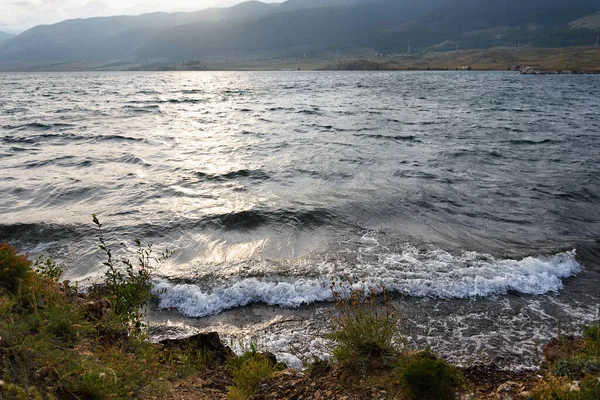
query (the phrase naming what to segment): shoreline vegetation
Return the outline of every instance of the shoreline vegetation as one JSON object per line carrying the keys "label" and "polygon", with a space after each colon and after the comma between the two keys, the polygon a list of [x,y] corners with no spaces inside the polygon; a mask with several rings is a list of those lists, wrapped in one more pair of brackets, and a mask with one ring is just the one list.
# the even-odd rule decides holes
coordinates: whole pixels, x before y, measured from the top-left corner
{"label": "shoreline vegetation", "polygon": [[556,337],[543,347],[538,371],[505,371],[492,365],[452,366],[428,350],[409,352],[397,345],[405,339],[399,336],[397,312],[388,300],[385,288],[371,289],[363,287],[360,283],[331,285],[336,310],[330,317],[330,338],[335,344],[331,361],[316,359],[306,365],[303,371],[290,370],[270,353],[261,351],[252,343],[238,356],[213,332],[153,343],[146,333],[144,309],[152,297],[150,276],[154,268],[173,254],[167,250],[156,256],[151,246],[143,246],[137,241],[136,264],[127,259],[116,260],[102,233],[102,224],[94,217],[99,234],[100,247],[106,256],[105,284],[84,294],[69,281],[60,281],[62,270],[52,259],[37,258],[34,262],[6,243],[0,244],[0,399],[230,399],[344,399],[596,399],[600,398],[600,328],[598,322],[583,328],[583,337]]}
{"label": "shoreline vegetation", "polygon": [[456,70],[504,71],[509,70],[536,73],[566,72],[573,73],[600,73],[600,46],[577,46],[560,48],[523,48],[519,49],[501,48],[493,48],[481,50],[466,50],[388,55],[359,55],[351,57],[340,56],[329,58],[314,59],[292,58],[241,60],[216,60],[212,61],[200,60],[138,62],[116,61],[109,63],[100,63],[78,62],[51,64],[38,66],[24,66],[13,71],[282,71],[313,71],[318,70],[341,71],[367,71],[388,70],[393,71]]}

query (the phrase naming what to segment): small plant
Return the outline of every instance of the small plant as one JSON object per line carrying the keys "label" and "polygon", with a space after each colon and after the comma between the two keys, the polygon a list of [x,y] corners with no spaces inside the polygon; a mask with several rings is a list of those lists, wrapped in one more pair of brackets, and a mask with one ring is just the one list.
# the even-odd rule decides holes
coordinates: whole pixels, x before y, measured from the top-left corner
{"label": "small plant", "polygon": [[586,340],[588,340],[594,342],[600,341],[600,326],[585,326],[583,330],[583,334]]}
{"label": "small plant", "polygon": [[384,288],[381,301],[377,301],[377,292],[373,287],[368,291],[361,289],[353,289],[342,284],[332,284],[331,289],[337,312],[331,319],[332,332],[327,336],[338,343],[333,352],[335,358],[339,361],[345,361],[364,365],[369,359],[393,357],[394,353],[393,340],[398,331],[397,326],[397,319],[395,311]]}
{"label": "small plant", "polygon": [[163,357],[167,364],[172,366],[179,377],[183,377],[200,372],[206,371],[217,364],[217,362],[210,351],[204,350],[198,350],[190,346],[187,348],[176,348],[170,349],[164,353]]}
{"label": "small plant", "polygon": [[261,384],[265,382],[277,369],[271,360],[263,354],[249,352],[240,357],[243,360],[237,368],[233,368],[233,386],[229,388],[228,398],[232,400],[240,400],[247,399],[250,395],[254,394]]}
{"label": "small plant", "polygon": [[407,366],[403,371],[401,377],[401,381],[409,397],[415,399],[428,399],[435,400],[454,399],[456,390],[462,386],[462,378],[459,371],[454,367],[443,361],[438,359],[418,357]]}
{"label": "small plant", "polygon": [[597,324],[593,326],[588,326],[584,328],[583,332],[587,347],[587,356],[592,359],[599,363],[600,363],[600,325]]}
{"label": "small plant", "polygon": [[64,271],[51,257],[47,257],[39,256],[34,263],[33,266],[34,271],[39,275],[43,277],[47,277],[57,282],[61,277]]}
{"label": "small plant", "polygon": [[112,309],[115,314],[126,317],[138,332],[142,329],[143,325],[142,321],[144,314],[141,310],[152,297],[152,271],[157,268],[174,253],[166,249],[157,257],[153,257],[153,249],[151,244],[143,246],[139,240],[135,239],[137,259],[137,269],[129,259],[122,259],[120,263],[124,266],[119,268],[119,263],[115,260],[102,232],[102,225],[94,213],[93,220],[99,231],[99,246],[105,253],[108,259],[103,264],[108,268],[105,274],[105,282],[112,305]]}
{"label": "small plant", "polygon": [[14,295],[16,294],[22,282],[26,280],[31,271],[31,263],[26,255],[19,255],[13,247],[12,247],[5,242],[0,244],[0,288],[5,290]]}

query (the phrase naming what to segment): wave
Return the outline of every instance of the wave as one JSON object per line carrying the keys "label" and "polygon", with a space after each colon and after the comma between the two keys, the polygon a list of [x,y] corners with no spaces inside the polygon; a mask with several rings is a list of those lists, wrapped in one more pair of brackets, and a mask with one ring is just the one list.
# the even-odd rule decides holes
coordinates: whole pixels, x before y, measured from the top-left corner
{"label": "wave", "polygon": [[71,160],[75,158],[74,156],[63,156],[49,159],[34,161],[24,164],[23,165],[24,168],[38,168],[43,167],[49,165],[56,165],[54,164],[63,165],[74,165],[71,163],[65,163],[65,161]]}
{"label": "wave", "polygon": [[[128,141],[139,142],[143,142],[147,139],[136,137],[127,136],[116,134],[111,134],[109,135],[97,135],[93,136],[94,141],[95,140],[102,141]],[[88,138],[83,138],[86,139]]]}
{"label": "wave", "polygon": [[35,123],[26,123],[28,124],[14,125],[7,125],[3,126],[4,129],[11,130],[23,130],[27,129],[38,130],[49,130],[55,128],[67,128],[76,126],[72,124],[58,123],[51,124]]}
{"label": "wave", "polygon": [[126,136],[117,134],[101,135],[91,135],[87,136],[71,133],[64,132],[60,133],[51,133],[47,132],[31,136],[23,137],[8,135],[0,138],[0,141],[11,144],[39,144],[40,141],[56,140],[60,140],[67,143],[85,141],[94,141],[98,142],[103,141],[114,142],[112,141],[141,142],[147,141],[146,139],[137,137]]}
{"label": "wave", "polygon": [[354,136],[359,137],[364,137],[376,139],[392,140],[399,141],[405,141],[420,142],[420,140],[414,135],[391,135],[371,134],[354,134]]}
{"label": "wave", "polygon": [[[309,229],[335,223],[341,219],[325,209],[319,208],[306,210],[284,209],[265,209],[258,207],[253,209],[229,213],[207,215],[199,219],[184,218],[170,222],[165,225],[159,225],[147,223],[134,224],[128,227],[131,231],[137,232],[142,237],[158,237],[166,235],[170,232],[195,231],[206,229],[214,229],[228,231],[250,231],[265,226],[289,226],[302,229]],[[146,197],[140,201],[147,201]]]}
{"label": "wave", "polygon": [[321,113],[319,109],[317,108],[313,108],[315,109],[307,109],[301,110],[297,112],[298,114],[315,115],[320,115]]}
{"label": "wave", "polygon": [[512,144],[519,145],[531,145],[548,144],[552,144],[561,143],[561,141],[550,139],[546,139],[538,141],[533,140],[521,139],[516,139],[514,140],[510,140],[507,142]]}
{"label": "wave", "polygon": [[141,165],[145,166],[149,166],[151,165],[141,158],[134,155],[126,155],[115,159],[115,161],[128,164]]}
{"label": "wave", "polygon": [[79,226],[62,224],[44,223],[20,223],[18,224],[0,224],[0,241],[15,241],[27,243],[43,243],[51,241],[56,241],[66,239],[70,239],[84,235],[92,235],[92,229],[85,226]]}
{"label": "wave", "polygon": [[195,176],[201,180],[206,181],[215,181],[219,182],[231,180],[234,180],[238,178],[247,178],[259,180],[265,180],[270,179],[269,174],[259,169],[259,170],[242,169],[220,174],[212,174],[204,173],[199,171],[194,173]]}
{"label": "wave", "polygon": [[13,144],[21,143],[22,144],[34,144],[38,143],[34,139],[26,137],[18,137],[9,135],[0,138],[1,141],[6,143]]}
{"label": "wave", "polygon": [[123,106],[124,110],[129,111],[136,113],[160,113],[160,106],[155,104],[150,104],[152,105],[141,106],[137,106],[129,105]]}
{"label": "wave", "polygon": [[[546,257],[527,257],[520,260],[496,259],[489,255],[469,251],[455,256],[439,249],[420,251],[408,244],[401,253],[384,253],[379,255],[377,263],[372,263],[342,266],[326,265],[316,265],[323,272],[319,278],[295,277],[279,275],[275,276],[252,277],[235,280],[209,288],[187,283],[174,283],[164,279],[156,280],[154,289],[159,298],[159,307],[164,308],[174,308],[187,317],[202,317],[254,303],[259,303],[294,308],[313,303],[331,300],[330,286],[332,282],[363,281],[362,287],[385,288],[390,292],[416,297],[429,297],[447,299],[463,299],[502,295],[512,292],[531,295],[539,295],[560,290],[563,286],[562,280],[575,275],[583,269],[577,261],[575,250]],[[334,274],[325,271],[338,269]]]}
{"label": "wave", "polygon": [[322,209],[308,210],[302,211],[283,209],[284,210],[267,211],[258,209],[254,209],[220,215],[211,216],[200,220],[202,224],[214,225],[227,230],[245,230],[254,229],[262,225],[273,224],[290,225],[306,227],[312,227],[321,226],[334,219],[333,215],[326,210]]}
{"label": "wave", "polygon": [[170,99],[160,102],[167,103],[179,104],[188,103],[194,104],[206,102],[206,100],[204,99],[193,99],[188,98],[184,99]]}

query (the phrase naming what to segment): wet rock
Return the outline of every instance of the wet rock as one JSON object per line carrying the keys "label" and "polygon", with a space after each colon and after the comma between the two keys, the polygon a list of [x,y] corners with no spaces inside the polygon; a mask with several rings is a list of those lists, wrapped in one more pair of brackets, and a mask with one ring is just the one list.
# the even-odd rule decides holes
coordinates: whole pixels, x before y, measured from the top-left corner
{"label": "wet rock", "polygon": [[234,355],[233,351],[227,346],[223,344],[217,332],[211,332],[207,333],[202,333],[179,339],[166,339],[159,342],[165,349],[171,349],[175,348],[183,350],[204,351],[210,352],[213,360],[219,363],[223,363],[229,357]]}

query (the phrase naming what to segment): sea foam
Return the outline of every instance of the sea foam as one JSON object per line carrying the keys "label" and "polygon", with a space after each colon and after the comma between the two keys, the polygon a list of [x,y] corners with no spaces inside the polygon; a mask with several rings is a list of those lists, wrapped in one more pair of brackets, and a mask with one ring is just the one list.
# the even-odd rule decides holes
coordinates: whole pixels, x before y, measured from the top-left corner
{"label": "sea foam", "polygon": [[583,269],[576,259],[575,249],[547,257],[527,257],[520,260],[497,259],[489,255],[473,252],[465,252],[459,255],[454,255],[439,249],[419,250],[407,244],[399,253],[380,253],[375,261],[365,262],[360,259],[353,265],[346,263],[318,267],[322,272],[319,278],[298,276],[270,275],[239,279],[231,279],[213,286],[175,283],[162,279],[156,280],[154,289],[160,300],[158,305],[162,308],[173,308],[189,317],[201,317],[216,314],[224,310],[245,306],[252,303],[261,303],[293,308],[318,302],[331,300],[330,286],[332,282],[339,282],[360,280],[364,286],[378,288],[385,287],[388,291],[411,296],[456,299],[472,298],[506,294],[511,291],[532,295],[537,295],[560,290],[563,286],[562,280],[578,273]]}

